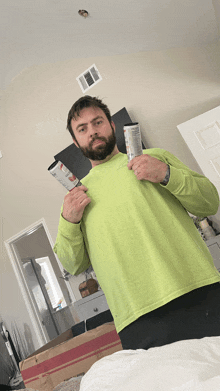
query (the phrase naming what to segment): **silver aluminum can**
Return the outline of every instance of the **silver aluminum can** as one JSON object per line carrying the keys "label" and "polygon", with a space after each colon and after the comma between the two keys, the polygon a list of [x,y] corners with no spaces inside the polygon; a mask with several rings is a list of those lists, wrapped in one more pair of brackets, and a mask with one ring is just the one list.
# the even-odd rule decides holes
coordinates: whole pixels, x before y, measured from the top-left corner
{"label": "silver aluminum can", "polygon": [[139,123],[135,122],[136,123],[129,123],[124,125],[124,132],[126,148],[128,159],[128,161],[132,160],[133,158],[142,154],[143,153],[142,149],[142,145],[140,128]]}
{"label": "silver aluminum can", "polygon": [[74,187],[82,185],[78,178],[76,178],[72,172],[61,162],[59,161],[55,161],[49,166],[48,170],[67,190],[71,191]]}

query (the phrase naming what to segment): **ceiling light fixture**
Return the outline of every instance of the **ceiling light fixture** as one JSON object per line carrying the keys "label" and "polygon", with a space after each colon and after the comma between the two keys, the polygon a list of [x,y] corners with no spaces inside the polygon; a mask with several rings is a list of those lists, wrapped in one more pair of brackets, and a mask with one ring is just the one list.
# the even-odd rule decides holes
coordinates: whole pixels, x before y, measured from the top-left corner
{"label": "ceiling light fixture", "polygon": [[84,10],[79,10],[78,13],[79,15],[85,18],[88,17],[88,11]]}

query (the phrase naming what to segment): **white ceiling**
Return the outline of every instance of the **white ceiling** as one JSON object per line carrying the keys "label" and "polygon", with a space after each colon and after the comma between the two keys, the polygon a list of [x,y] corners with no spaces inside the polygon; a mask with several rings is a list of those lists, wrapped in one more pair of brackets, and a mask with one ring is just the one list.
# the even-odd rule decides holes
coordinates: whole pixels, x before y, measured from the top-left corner
{"label": "white ceiling", "polygon": [[[1,0],[0,10],[2,83],[5,87],[12,78],[24,69],[32,65],[65,60],[76,58],[104,56],[153,50],[162,50],[174,47],[200,46],[214,42],[219,38],[220,0],[101,0],[9,0]],[[89,17],[85,19],[77,14],[79,9],[86,9],[89,13]]]}

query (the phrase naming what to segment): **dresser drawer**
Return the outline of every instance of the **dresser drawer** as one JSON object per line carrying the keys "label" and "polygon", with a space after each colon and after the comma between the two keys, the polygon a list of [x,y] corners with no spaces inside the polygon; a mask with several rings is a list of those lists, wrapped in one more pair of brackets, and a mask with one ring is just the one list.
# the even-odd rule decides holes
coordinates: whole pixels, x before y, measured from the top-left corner
{"label": "dresser drawer", "polygon": [[79,316],[80,316],[80,320],[84,320],[92,317],[96,315],[109,309],[106,299],[104,294],[100,296],[92,299],[83,303],[78,306]]}

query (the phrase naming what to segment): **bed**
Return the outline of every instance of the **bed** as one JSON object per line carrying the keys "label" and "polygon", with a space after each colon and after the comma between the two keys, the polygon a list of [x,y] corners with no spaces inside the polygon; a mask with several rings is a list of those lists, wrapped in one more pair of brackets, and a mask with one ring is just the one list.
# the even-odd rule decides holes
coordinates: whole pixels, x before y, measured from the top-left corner
{"label": "bed", "polygon": [[206,338],[190,340],[180,341],[160,347],[152,348],[148,350],[122,350],[105,357],[94,363],[88,372],[81,378],[80,391],[175,391],[220,391],[220,337],[206,337]]}
{"label": "bed", "polygon": [[[202,339],[181,341],[160,347],[152,348],[148,350],[120,350],[95,362],[85,375],[77,378],[72,378],[60,384],[53,391],[160,391],[220,391],[220,337],[207,337]],[[25,391],[37,391],[32,389],[25,389]]]}

